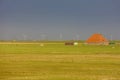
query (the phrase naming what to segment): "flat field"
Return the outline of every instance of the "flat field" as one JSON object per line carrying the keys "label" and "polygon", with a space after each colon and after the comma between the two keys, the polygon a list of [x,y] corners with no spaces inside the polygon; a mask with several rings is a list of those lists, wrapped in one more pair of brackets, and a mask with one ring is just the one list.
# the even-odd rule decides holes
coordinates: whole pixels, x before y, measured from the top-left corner
{"label": "flat field", "polygon": [[118,45],[99,46],[97,45],[88,45],[80,44],[76,46],[65,46],[64,43],[39,43],[15,43],[2,43],[1,41],[0,46],[0,80],[120,80],[120,46]]}

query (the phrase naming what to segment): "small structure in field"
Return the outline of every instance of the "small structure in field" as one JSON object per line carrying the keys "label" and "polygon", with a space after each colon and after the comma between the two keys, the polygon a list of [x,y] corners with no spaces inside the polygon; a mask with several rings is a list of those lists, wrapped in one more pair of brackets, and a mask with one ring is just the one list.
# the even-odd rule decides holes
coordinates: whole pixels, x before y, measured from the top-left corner
{"label": "small structure in field", "polygon": [[74,45],[77,46],[78,44],[78,42],[74,42]]}
{"label": "small structure in field", "polygon": [[86,44],[101,45],[109,45],[109,41],[101,34],[98,33],[94,34],[89,38],[88,39],[86,42]]}
{"label": "small structure in field", "polygon": [[65,42],[65,45],[74,45],[74,42]]}
{"label": "small structure in field", "polygon": [[65,45],[78,45],[78,43],[76,42],[65,42]]}

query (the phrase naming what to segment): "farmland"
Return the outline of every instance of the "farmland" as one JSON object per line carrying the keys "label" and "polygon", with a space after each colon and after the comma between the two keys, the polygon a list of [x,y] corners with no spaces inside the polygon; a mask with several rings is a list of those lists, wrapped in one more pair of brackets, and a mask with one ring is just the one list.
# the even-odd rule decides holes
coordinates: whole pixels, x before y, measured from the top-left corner
{"label": "farmland", "polygon": [[80,45],[74,46],[66,46],[65,47],[64,42],[32,42],[28,43],[22,42],[12,42],[14,43],[8,42],[1,42],[0,45],[0,80],[120,80],[120,45],[110,45],[106,46],[100,45],[102,46],[94,45],[85,45],[81,43],[78,44]]}

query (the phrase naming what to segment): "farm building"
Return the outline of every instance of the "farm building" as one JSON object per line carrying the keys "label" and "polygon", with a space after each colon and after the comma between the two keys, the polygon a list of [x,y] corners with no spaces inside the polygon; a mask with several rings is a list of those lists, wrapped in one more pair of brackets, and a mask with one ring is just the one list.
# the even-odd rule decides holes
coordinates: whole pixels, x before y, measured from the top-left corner
{"label": "farm building", "polygon": [[74,42],[65,42],[65,45],[74,45]]}
{"label": "farm building", "polygon": [[86,44],[90,44],[101,45],[109,45],[109,41],[101,34],[97,33],[95,34],[94,34],[89,38],[88,39],[86,42]]}
{"label": "farm building", "polygon": [[79,44],[76,42],[65,42],[65,45],[75,45],[75,46]]}

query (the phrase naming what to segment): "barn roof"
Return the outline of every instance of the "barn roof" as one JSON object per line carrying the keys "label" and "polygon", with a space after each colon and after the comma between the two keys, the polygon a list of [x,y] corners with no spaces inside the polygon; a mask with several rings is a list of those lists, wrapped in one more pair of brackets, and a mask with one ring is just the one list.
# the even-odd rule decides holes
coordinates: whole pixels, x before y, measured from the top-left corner
{"label": "barn roof", "polygon": [[108,42],[108,41],[102,34],[96,33],[97,34],[93,34],[90,38],[87,38],[89,39],[85,42],[90,43],[99,43],[104,42]]}

